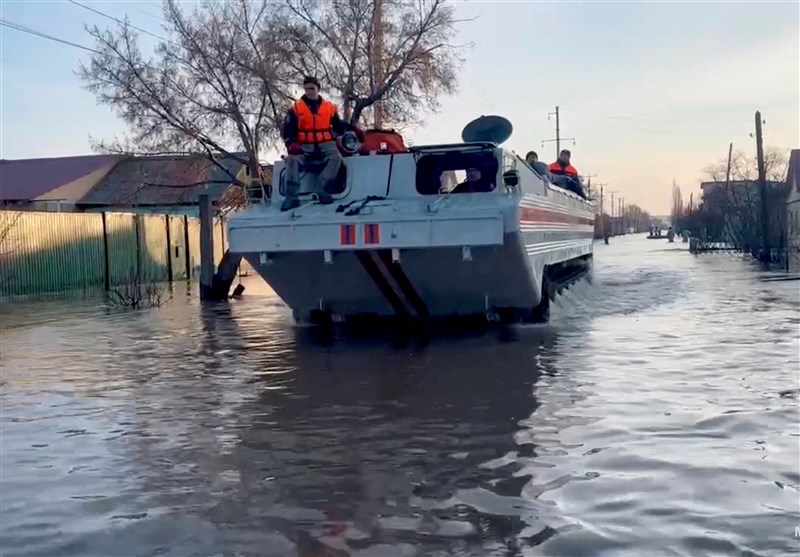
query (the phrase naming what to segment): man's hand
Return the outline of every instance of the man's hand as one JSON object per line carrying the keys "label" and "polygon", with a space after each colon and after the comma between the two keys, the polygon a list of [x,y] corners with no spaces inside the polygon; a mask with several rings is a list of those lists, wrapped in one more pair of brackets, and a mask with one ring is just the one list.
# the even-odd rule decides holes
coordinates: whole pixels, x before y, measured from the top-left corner
{"label": "man's hand", "polygon": [[288,142],[286,146],[288,154],[294,156],[302,154],[302,149],[299,143],[295,142]]}

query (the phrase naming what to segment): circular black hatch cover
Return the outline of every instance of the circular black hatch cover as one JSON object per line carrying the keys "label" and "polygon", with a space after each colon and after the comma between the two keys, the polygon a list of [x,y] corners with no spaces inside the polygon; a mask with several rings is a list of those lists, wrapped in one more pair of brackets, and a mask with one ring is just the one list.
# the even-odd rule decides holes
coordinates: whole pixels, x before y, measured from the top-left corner
{"label": "circular black hatch cover", "polygon": [[489,141],[497,144],[501,144],[511,136],[513,129],[511,122],[502,116],[492,115],[488,116],[481,116],[467,124],[462,131],[462,140],[465,142],[482,142]]}

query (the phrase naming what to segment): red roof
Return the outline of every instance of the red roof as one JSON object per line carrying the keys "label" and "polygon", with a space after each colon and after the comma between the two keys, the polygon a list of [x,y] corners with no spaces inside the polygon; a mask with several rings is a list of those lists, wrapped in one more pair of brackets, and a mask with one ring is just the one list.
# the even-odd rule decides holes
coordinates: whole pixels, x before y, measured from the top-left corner
{"label": "red roof", "polygon": [[111,164],[121,159],[119,155],[91,155],[69,157],[11,160],[0,160],[0,201],[29,201]]}

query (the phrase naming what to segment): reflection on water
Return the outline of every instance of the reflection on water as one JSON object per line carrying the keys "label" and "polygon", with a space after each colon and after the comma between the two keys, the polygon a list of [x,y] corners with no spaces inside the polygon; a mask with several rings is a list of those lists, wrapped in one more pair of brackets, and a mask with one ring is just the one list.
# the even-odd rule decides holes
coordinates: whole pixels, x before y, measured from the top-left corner
{"label": "reflection on water", "polygon": [[785,555],[799,550],[793,529],[800,523],[798,457],[798,283],[768,281],[751,264],[727,256],[695,258],[669,244],[630,238],[597,247],[595,276],[567,293],[554,307],[552,324],[521,329],[510,343],[491,333],[440,333],[427,338],[394,339],[378,334],[321,339],[292,325],[286,308],[254,280],[243,300],[204,309],[182,292],[165,308],[129,313],[104,311],[95,300],[2,305],[2,450],[0,454],[0,553],[5,556],[132,555],[473,556],[558,555]]}

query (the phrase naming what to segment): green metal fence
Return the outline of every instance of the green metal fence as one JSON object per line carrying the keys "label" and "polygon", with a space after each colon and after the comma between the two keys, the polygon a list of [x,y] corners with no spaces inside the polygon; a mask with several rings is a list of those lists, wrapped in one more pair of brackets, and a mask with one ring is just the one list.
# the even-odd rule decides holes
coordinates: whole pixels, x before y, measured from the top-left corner
{"label": "green metal fence", "polygon": [[[0,214],[0,298],[54,293],[67,291],[110,288],[138,280],[146,282],[194,279],[199,276],[200,260],[200,226],[197,218],[185,216],[119,213],[84,213],[18,212],[2,210]],[[214,225],[215,255],[220,257],[226,248],[224,223],[216,218]]]}

